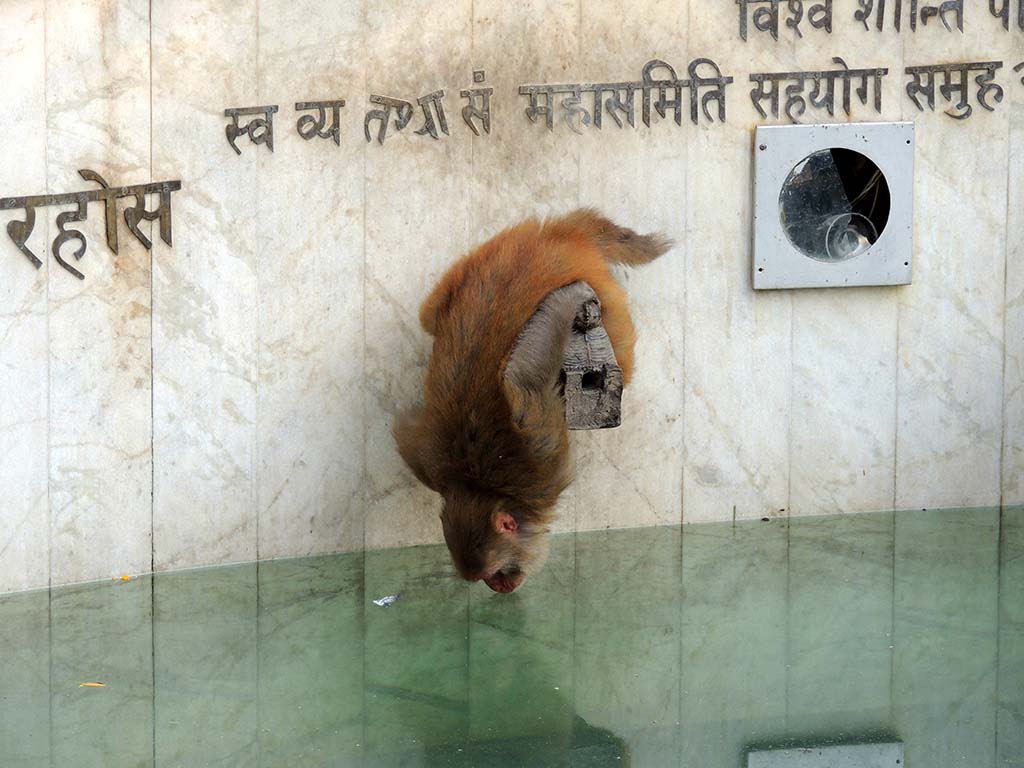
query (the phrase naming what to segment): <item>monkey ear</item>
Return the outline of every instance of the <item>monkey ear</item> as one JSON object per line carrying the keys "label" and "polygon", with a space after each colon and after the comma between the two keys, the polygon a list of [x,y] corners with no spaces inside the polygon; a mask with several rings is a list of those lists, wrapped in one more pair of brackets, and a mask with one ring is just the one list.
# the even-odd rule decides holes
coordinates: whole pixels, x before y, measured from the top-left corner
{"label": "monkey ear", "polygon": [[512,515],[505,511],[499,510],[494,513],[493,520],[496,531],[500,534],[507,536],[517,534],[518,525],[517,521]]}

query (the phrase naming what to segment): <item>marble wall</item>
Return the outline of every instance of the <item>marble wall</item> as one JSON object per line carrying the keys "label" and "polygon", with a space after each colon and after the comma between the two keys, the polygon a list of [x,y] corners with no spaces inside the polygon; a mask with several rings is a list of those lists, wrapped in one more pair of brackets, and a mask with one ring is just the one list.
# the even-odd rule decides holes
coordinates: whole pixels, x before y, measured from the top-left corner
{"label": "marble wall", "polygon": [[[451,261],[469,247],[519,219],[594,204],[629,226],[671,234],[678,246],[649,268],[624,275],[639,328],[638,372],[617,431],[573,435],[577,483],[563,498],[557,528],[567,530],[887,509],[1024,502],[1024,159],[1010,148],[1024,137],[1024,86],[1011,67],[1024,57],[1024,30],[1004,30],[984,4],[968,0],[963,33],[936,24],[866,31],[853,17],[856,0],[835,0],[832,34],[804,25],[801,40],[783,25],[778,41],[755,30],[741,43],[733,0],[566,0],[318,3],[311,0],[5,0],[0,6],[0,196],[85,189],[77,170],[90,167],[115,185],[181,178],[174,200],[174,244],[145,249],[123,228],[118,255],[105,248],[100,208],[91,207],[81,283],[47,257],[38,271],[0,233],[0,592],[172,568],[439,541],[434,499],[404,469],[389,438],[392,416],[415,397],[429,348],[415,318],[418,301]],[[761,121],[747,96],[749,72],[828,68],[838,54],[852,67],[887,66],[881,115],[855,101],[851,119],[916,121],[915,275],[910,287],[753,293],[750,284],[752,127]],[[526,120],[517,84],[636,79],[645,60],[663,58],[679,70],[697,56],[711,57],[731,76],[726,124],[654,121],[650,127],[549,131]],[[1000,59],[1003,101],[962,121],[916,109],[903,92],[904,65]],[[435,141],[406,129],[379,145],[362,138],[369,93],[414,98],[444,87],[450,135]],[[223,109],[279,103],[273,154],[242,139],[240,157],[225,142]],[[294,129],[294,101],[344,97],[340,143],[301,140]],[[474,137],[458,114],[476,68],[495,89],[492,133]],[[48,255],[57,209],[43,210],[29,247]]]}

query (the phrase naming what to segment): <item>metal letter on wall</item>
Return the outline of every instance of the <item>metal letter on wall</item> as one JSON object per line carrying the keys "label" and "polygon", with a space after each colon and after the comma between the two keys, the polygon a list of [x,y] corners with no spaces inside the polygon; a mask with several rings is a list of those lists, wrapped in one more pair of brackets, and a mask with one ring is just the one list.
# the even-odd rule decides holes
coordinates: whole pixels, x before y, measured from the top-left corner
{"label": "metal letter on wall", "polygon": [[[315,118],[311,115],[301,115],[297,122],[297,132],[303,139],[308,140],[317,137],[333,140],[336,145],[340,145],[340,110],[346,103],[344,99],[337,100],[300,102],[295,103],[295,111],[318,111]],[[327,124],[327,110],[330,110],[331,122],[329,128]]]}
{"label": "metal letter on wall", "polygon": [[[253,144],[266,144],[269,150],[273,153],[273,116],[278,110],[278,105],[268,105],[264,106],[241,108],[228,108],[224,110],[224,115],[233,119],[226,125],[225,130],[228,142],[237,155],[241,155],[241,151],[236,144],[236,139],[246,133]],[[261,115],[263,117],[254,117],[243,125],[239,125],[239,117]]]}
{"label": "metal letter on wall", "polygon": [[[0,198],[0,211],[22,209],[26,212],[24,221],[8,221],[7,231],[14,244],[38,270],[43,264],[27,245],[36,222],[35,209],[42,207],[75,205],[75,210],[61,212],[56,218],[58,233],[51,244],[51,253],[62,267],[80,280],[85,276],[62,256],[62,245],[72,240],[80,243],[72,254],[77,262],[84,256],[87,246],[85,235],[79,230],[66,226],[87,220],[87,203],[100,201],[104,202],[105,232],[108,246],[114,253],[118,253],[118,237],[116,221],[117,200],[126,197],[134,198],[134,204],[123,211],[128,230],[149,250],[152,244],[138,226],[141,221],[159,220],[160,237],[166,243],[172,246],[172,226],[171,193],[181,189],[181,182],[177,180],[111,188],[99,174],[88,169],[78,171],[82,178],[100,185],[100,189],[61,194]],[[153,211],[146,208],[146,196],[159,193],[159,203]]]}

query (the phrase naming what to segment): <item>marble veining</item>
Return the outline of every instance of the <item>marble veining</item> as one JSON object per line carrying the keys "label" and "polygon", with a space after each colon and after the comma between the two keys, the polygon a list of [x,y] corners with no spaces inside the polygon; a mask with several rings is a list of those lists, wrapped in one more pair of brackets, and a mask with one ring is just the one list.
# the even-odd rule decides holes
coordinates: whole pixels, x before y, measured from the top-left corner
{"label": "marble veining", "polygon": [[[1008,218],[1000,212],[1006,209],[1008,184],[998,182],[1008,171],[1008,110],[979,114],[968,143],[938,120],[942,113],[916,115],[914,106],[904,101],[904,119],[916,119],[915,250],[915,283],[900,295],[897,387],[896,508],[997,504],[1000,498],[1002,421],[1003,326]],[[936,55],[936,44],[949,60],[1013,59],[1014,41],[977,23],[960,35],[936,43],[936,30],[904,40],[904,59],[912,64]],[[936,212],[946,205],[957,205],[957,216],[942,216]],[[958,158],[954,166],[946,161],[953,154]]]}
{"label": "marble veining", "polygon": [[[174,248],[156,242],[153,253],[153,424],[154,480],[152,507],[154,568],[163,569],[251,559],[257,556],[257,524],[255,479],[257,380],[257,228],[258,170],[251,154],[238,159],[224,141],[222,115],[224,107],[256,103],[258,74],[238,61],[249,61],[257,54],[256,4],[196,1],[154,4],[152,24],[152,83],[154,171],[157,176],[187,180],[191,192],[176,202]],[[200,126],[209,126],[201,141],[183,140]]]}
{"label": "marble veining", "polygon": [[[294,129],[295,119],[288,103],[279,124],[274,156],[257,155],[261,213],[258,223],[258,362],[255,475],[259,557],[270,558],[362,549],[363,539],[362,495],[364,403],[361,392],[365,353],[361,338],[364,315],[363,178],[364,144],[348,140],[360,133],[362,112],[356,94],[364,89],[361,18],[362,9],[358,2],[341,7],[326,20],[313,11],[317,3],[261,2],[259,20],[260,102],[349,96],[342,112],[344,141],[340,147],[328,140],[304,141]],[[297,207],[309,179],[322,179],[318,193]]]}
{"label": "marble veining", "polygon": [[[65,583],[147,571],[151,568],[152,478],[151,266],[149,253],[135,238],[121,237],[117,255],[97,244],[103,243],[103,216],[93,214],[81,227],[93,245],[79,263],[87,279],[79,282],[58,269],[48,269],[49,383],[49,476],[51,581]],[[46,149],[47,189],[54,192],[83,188],[78,170],[86,167],[119,184],[146,182],[150,174],[149,9],[147,0],[123,0],[108,3],[46,2]]]}
{"label": "marble veining", "polygon": [[[47,264],[33,274],[17,251],[10,253],[6,242],[0,262],[0,454],[0,483],[4,500],[0,507],[0,592],[47,585],[50,577],[50,542],[48,484],[49,378]],[[0,110],[12,118],[6,130],[24,139],[18,152],[0,152],[0,176],[5,186],[27,192],[46,188],[45,67],[44,50],[45,10],[43,0],[20,0],[4,6],[3,16],[11,22],[0,25],[0,68],[7,73],[9,82],[0,93]],[[48,225],[40,221],[35,242],[48,242]]]}
{"label": "marble veining", "polygon": [[[629,428],[574,435],[577,456],[577,529],[592,529],[677,523],[681,518],[683,466],[679,456],[683,440],[684,327],[687,255],[684,218],[676,213],[687,210],[687,185],[678,181],[686,176],[687,146],[657,122],[648,128],[586,133],[579,138],[579,204],[615,212],[616,218],[641,231],[658,231],[673,239],[677,245],[655,262],[637,270],[617,272],[631,299],[631,311],[637,328],[636,373],[624,397],[623,410]],[[643,17],[625,19],[613,12],[614,4],[600,0],[582,3],[579,37],[587,43],[580,50],[578,71],[599,79],[614,79],[641,66],[635,48],[620,45],[619,37],[640,38],[647,27]],[[659,15],[665,27],[651,34],[651,45],[664,60],[680,64],[688,60],[687,7],[683,0],[659,4]],[[603,159],[609,155],[632,158],[629,172],[610,173]]]}

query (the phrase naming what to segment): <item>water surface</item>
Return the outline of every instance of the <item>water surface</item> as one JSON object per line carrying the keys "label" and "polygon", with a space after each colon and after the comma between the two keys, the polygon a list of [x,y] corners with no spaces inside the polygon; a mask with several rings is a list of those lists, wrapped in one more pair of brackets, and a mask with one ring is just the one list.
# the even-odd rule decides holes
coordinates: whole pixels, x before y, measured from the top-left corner
{"label": "water surface", "polygon": [[[741,768],[750,748],[902,740],[908,768],[1024,766],[1024,509],[976,509],[839,516],[587,533],[555,537],[548,569],[511,596],[455,580],[443,547],[425,547],[242,565],[0,597],[0,765],[23,767],[216,766],[677,766],[691,768]],[[371,599],[401,591],[402,599],[385,609]]]}

